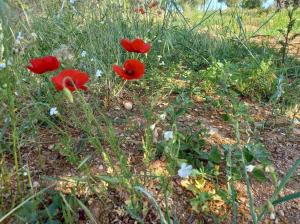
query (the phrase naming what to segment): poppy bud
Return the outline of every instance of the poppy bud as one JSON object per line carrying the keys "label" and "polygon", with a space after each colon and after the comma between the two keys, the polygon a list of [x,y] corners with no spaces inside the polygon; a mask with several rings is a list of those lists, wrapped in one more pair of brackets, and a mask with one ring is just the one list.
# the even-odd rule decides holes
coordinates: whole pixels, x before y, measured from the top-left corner
{"label": "poppy bud", "polygon": [[71,92],[68,88],[64,88],[63,91],[65,94],[67,98],[70,102],[71,103],[75,102],[74,101],[73,96]]}

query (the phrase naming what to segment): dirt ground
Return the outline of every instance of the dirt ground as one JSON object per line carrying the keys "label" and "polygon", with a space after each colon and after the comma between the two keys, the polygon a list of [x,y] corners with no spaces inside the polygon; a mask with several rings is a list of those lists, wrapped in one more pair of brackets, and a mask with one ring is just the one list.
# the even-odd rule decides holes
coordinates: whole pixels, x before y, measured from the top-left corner
{"label": "dirt ground", "polygon": [[[291,120],[285,117],[273,117],[269,108],[252,102],[247,102],[251,112],[252,117],[259,123],[264,123],[264,126],[259,129],[255,135],[266,147],[270,154],[277,171],[280,178],[282,178],[300,154],[300,126],[291,122]],[[42,188],[49,185],[49,181],[44,177],[57,177],[67,179],[79,175],[78,170],[67,161],[65,156],[63,156],[56,150],[59,143],[59,136],[50,133],[46,127],[39,130],[39,138],[33,141],[28,140],[28,144],[21,149],[23,162],[28,165],[34,185],[38,188]],[[144,132],[143,127],[146,121],[142,116],[137,116],[138,108],[137,110],[135,102],[133,111],[128,111],[124,114],[123,104],[115,105],[108,113],[109,116],[120,119],[126,115],[131,122],[126,123],[128,126],[121,125],[116,127],[116,131],[119,136],[127,140],[121,146],[129,157],[132,168],[135,173],[140,173],[144,170],[143,159],[143,153],[139,150],[141,147],[141,138]],[[207,140],[209,144],[235,144],[233,136],[232,127],[222,119],[222,112],[211,107],[207,107],[203,102],[194,101],[193,106],[186,115],[180,118],[178,122],[183,124],[183,126],[195,127],[195,122],[199,121],[204,127],[208,129],[210,136]],[[108,196],[103,199],[105,205],[100,201],[92,197],[89,201],[89,207],[94,215],[99,221],[99,223],[136,223],[123,208],[124,203],[128,199],[128,195],[120,189],[108,189]],[[179,178],[173,178],[173,186],[174,192],[168,200],[170,205],[175,208],[174,212],[181,223],[195,223],[200,219],[205,221],[211,224],[212,219],[200,213],[196,213],[192,211],[189,201],[194,195],[181,186]],[[300,218],[300,200],[298,199],[286,203],[275,208],[276,216],[274,220],[267,218],[265,223],[297,223]],[[256,205],[262,205],[275,189],[270,182],[262,182],[252,181],[252,189],[254,196]],[[80,153],[82,158],[88,155],[93,158],[91,161],[93,165],[92,171],[96,174],[109,172],[103,164],[98,153],[92,147],[86,147]],[[280,195],[281,196],[293,193],[298,192],[300,188],[299,169]],[[152,181],[145,183],[145,186],[155,197],[163,209],[165,205],[161,191],[157,189],[158,183]],[[159,223],[159,217],[153,208],[145,211],[146,223]],[[246,194],[246,187],[244,183],[239,183],[238,186],[239,193],[246,199],[241,200],[240,206],[244,206],[246,213],[248,212]],[[166,164],[164,158],[159,158],[152,165],[153,170],[164,172]],[[167,102],[174,99],[168,99],[159,103],[156,113],[158,114],[167,106]],[[75,186],[71,184],[62,184],[62,187],[57,187],[67,193],[71,191],[69,189]],[[81,133],[70,127],[69,133],[73,133],[75,139],[79,142]],[[131,124],[137,124],[138,127],[135,133],[128,133]],[[162,132],[158,130],[158,139],[162,139]],[[243,214],[247,217],[250,214]],[[161,129],[165,128],[162,124]],[[151,207],[150,203],[146,202]]]}

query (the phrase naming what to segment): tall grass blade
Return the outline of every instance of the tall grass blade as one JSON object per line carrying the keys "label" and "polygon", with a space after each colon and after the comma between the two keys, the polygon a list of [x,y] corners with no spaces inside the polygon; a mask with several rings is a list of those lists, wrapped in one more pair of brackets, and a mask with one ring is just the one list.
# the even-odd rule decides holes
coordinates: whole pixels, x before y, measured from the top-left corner
{"label": "tall grass blade", "polygon": [[138,191],[139,191],[145,195],[151,202],[157,210],[159,213],[161,221],[161,223],[165,224],[169,223],[166,220],[162,211],[160,208],[160,207],[154,198],[151,194],[151,193],[147,191],[147,190],[142,187],[138,186],[133,187]]}

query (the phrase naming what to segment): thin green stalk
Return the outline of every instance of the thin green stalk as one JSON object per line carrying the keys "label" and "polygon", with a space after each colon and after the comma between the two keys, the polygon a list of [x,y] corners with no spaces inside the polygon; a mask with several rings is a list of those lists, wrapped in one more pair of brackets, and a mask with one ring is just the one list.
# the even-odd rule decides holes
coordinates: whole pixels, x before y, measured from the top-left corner
{"label": "thin green stalk", "polygon": [[[280,182],[278,186],[275,190],[272,196],[269,200],[272,203],[278,198],[279,194],[281,191],[283,189],[290,178],[300,164],[300,156],[295,162],[292,167],[291,167],[286,175]],[[259,221],[263,218],[264,214],[268,211],[267,206],[266,204],[263,208],[262,212],[258,215],[258,221]]]}
{"label": "thin green stalk", "polygon": [[[255,212],[254,202],[251,190],[251,186],[250,179],[247,172],[246,167],[246,162],[243,151],[241,149],[242,161],[244,170],[243,168],[243,170],[245,177],[246,181],[247,193],[249,200],[250,211],[253,223],[255,224],[259,223],[258,222],[257,216]],[[235,128],[237,143],[238,147],[240,144],[240,136],[239,127],[239,123],[237,120],[235,123]]]}
{"label": "thin green stalk", "polygon": [[228,154],[226,157],[226,164],[229,169],[227,169],[227,173],[228,189],[229,192],[231,197],[231,201],[233,208],[233,224],[237,224],[237,216],[238,210],[236,200],[236,192],[234,186],[232,182],[233,182],[232,177],[232,152],[231,147],[228,147]]}

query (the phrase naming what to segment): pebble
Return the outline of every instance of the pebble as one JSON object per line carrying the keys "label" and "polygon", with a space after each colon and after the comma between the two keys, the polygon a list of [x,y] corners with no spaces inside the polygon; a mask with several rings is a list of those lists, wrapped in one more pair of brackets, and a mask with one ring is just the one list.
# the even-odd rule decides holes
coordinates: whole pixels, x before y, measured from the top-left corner
{"label": "pebble", "polygon": [[36,188],[40,187],[40,186],[39,182],[35,181],[34,181],[32,186],[34,187],[32,188]]}
{"label": "pebble", "polygon": [[99,170],[103,170],[104,169],[103,165],[100,165],[98,166]]}
{"label": "pebble", "polygon": [[132,110],[133,107],[133,103],[129,101],[124,101],[123,104],[124,108],[128,110]]}
{"label": "pebble", "polygon": [[50,150],[54,148],[54,144],[52,144],[48,146],[49,151]]}
{"label": "pebble", "polygon": [[278,212],[281,217],[284,217],[284,211],[283,210],[279,210]]}
{"label": "pebble", "polygon": [[209,133],[210,135],[217,134],[218,133],[218,129],[213,127],[209,127]]}

